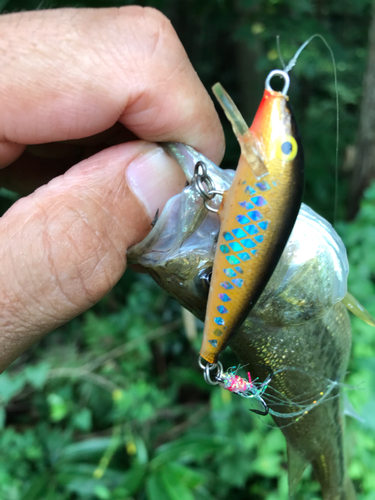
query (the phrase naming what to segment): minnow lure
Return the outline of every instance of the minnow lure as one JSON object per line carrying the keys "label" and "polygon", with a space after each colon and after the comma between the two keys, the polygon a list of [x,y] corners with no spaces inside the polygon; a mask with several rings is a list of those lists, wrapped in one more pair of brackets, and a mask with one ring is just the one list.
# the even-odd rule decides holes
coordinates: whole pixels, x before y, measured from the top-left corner
{"label": "minnow lure", "polygon": [[[200,356],[210,364],[216,363],[219,355],[226,346],[236,330],[243,322],[258,299],[271,276],[283,251],[294,225],[301,203],[303,187],[303,153],[295,121],[288,103],[289,76],[284,71],[276,70],[268,74],[263,98],[249,130],[238,110],[219,83],[214,86],[214,91],[231,122],[241,147],[241,156],[231,188],[224,192],[218,212],[221,222],[221,227],[214,261],[206,314],[204,332]],[[274,91],[270,85],[271,78],[277,74],[285,80],[282,92]],[[211,190],[215,195],[219,192]]]}

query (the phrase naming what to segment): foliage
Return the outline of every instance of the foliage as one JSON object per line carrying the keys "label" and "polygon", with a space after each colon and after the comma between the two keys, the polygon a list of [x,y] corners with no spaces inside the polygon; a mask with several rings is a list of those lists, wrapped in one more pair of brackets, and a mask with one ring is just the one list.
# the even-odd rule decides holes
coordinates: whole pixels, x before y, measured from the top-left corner
{"label": "foliage", "polygon": [[[189,341],[182,325],[180,307],[168,297],[146,276],[137,277],[129,270],[126,276],[107,297],[91,310],[49,336],[22,356],[0,379],[0,454],[0,497],[9,500],[158,500],[261,499],[282,500],[287,498],[286,456],[281,432],[268,426],[262,418],[249,414],[247,402],[217,388],[210,390],[195,367],[200,338]],[[170,17],[200,77],[208,88],[219,79],[242,109],[259,102],[265,75],[278,64],[274,35],[280,34],[283,57],[288,61],[299,45],[315,32],[323,33],[331,45],[336,57],[339,82],[341,125],[339,166],[343,163],[344,149],[354,143],[366,54],[369,0],[317,2],[305,0],[152,0],[136,3],[157,7]],[[292,73],[291,98],[305,146],[307,174],[306,201],[331,220],[334,203],[335,111],[333,77],[330,56],[322,43],[316,40],[304,51]],[[373,328],[353,318],[353,352],[348,383],[359,388],[350,392],[350,400],[366,422],[348,420],[346,433],[351,475],[363,500],[374,499],[375,439],[375,391],[372,385],[375,349]],[[366,193],[360,214],[354,222],[338,224],[338,228],[348,248],[351,267],[349,286],[352,293],[375,315],[374,271],[375,217],[375,189],[374,185]],[[117,6],[131,3],[120,0],[1,0],[0,8],[9,11],[66,6]],[[224,117],[228,144],[224,166],[234,168],[238,155],[238,148]],[[319,499],[317,484],[310,482],[308,470],[301,488],[301,497],[308,500]],[[238,58],[245,53],[253,85],[245,98],[240,84],[247,79]],[[348,174],[343,173],[340,185],[338,213],[343,218]],[[15,199],[11,192],[0,192],[1,209],[5,210]],[[230,352],[226,352],[225,366],[236,364]],[[247,52],[239,48],[246,44]]]}
{"label": "foliage", "polygon": [[[133,282],[125,308],[118,300],[122,283],[100,304],[77,321],[54,333],[34,350],[30,364],[21,359],[1,377],[0,393],[2,397],[2,426],[7,412],[7,424],[0,438],[1,449],[8,459],[0,465],[0,498],[19,500],[54,498],[111,499],[139,498],[194,499],[226,498],[236,493],[237,498],[246,498],[246,491],[258,492],[260,478],[272,490],[285,494],[284,445],[282,436],[277,429],[268,429],[261,420],[250,416],[247,406],[240,398],[233,398],[222,390],[210,391],[196,367],[196,346],[189,343],[181,330],[180,308],[162,293],[149,278],[143,276]],[[99,314],[104,308],[113,311],[108,315]],[[64,347],[60,344],[62,334],[65,338]]]}

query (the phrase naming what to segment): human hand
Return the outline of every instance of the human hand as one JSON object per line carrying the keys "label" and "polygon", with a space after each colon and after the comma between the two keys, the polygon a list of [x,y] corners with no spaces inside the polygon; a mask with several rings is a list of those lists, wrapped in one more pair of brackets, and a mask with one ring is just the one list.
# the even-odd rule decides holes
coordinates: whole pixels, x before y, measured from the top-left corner
{"label": "human hand", "polygon": [[[161,211],[167,200],[183,188],[185,179],[177,164],[151,141],[174,141],[188,143],[217,163],[221,160],[224,148],[223,133],[212,103],[189,61],[169,21],[156,10],[137,7],[127,7],[119,9],[70,9],[29,12],[0,16],[0,57],[2,72],[0,83],[0,184],[25,194],[37,190],[16,202],[0,220],[1,255],[0,260],[0,336],[0,371],[40,337],[89,308],[106,294],[120,278],[126,267],[126,249],[144,238],[157,209]],[[140,140],[124,143],[131,136]]]}

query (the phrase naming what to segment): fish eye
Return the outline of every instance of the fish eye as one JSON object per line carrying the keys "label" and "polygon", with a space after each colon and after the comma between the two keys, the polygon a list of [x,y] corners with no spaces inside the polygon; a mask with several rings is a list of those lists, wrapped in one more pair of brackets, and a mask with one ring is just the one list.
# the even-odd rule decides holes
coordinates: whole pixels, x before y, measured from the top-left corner
{"label": "fish eye", "polygon": [[211,280],[212,272],[212,267],[203,270],[199,272],[197,276],[194,279],[196,288],[199,293],[203,295],[207,295],[209,290]]}
{"label": "fish eye", "polygon": [[285,161],[292,161],[296,157],[298,150],[298,146],[296,141],[294,137],[289,135],[281,137],[277,140],[276,147],[276,155],[280,160]]}

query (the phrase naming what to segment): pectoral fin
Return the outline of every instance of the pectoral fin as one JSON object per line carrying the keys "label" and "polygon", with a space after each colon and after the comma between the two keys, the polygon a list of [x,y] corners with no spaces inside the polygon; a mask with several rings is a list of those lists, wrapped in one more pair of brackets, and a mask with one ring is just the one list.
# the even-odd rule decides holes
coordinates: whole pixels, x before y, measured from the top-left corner
{"label": "pectoral fin", "polygon": [[346,306],[348,310],[368,324],[375,327],[375,320],[369,313],[357,300],[354,296],[348,292],[342,300],[342,303]]}
{"label": "pectoral fin", "polygon": [[288,442],[287,443],[288,470],[288,483],[289,491],[288,500],[294,500],[297,498],[296,495],[297,488],[301,480],[304,471],[308,465],[308,461]]}

